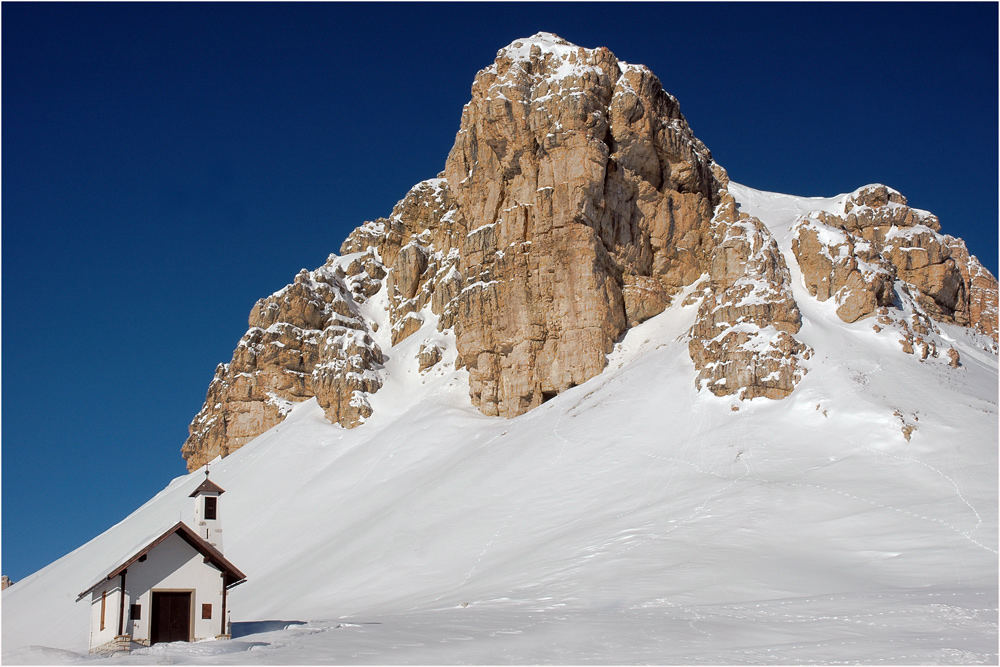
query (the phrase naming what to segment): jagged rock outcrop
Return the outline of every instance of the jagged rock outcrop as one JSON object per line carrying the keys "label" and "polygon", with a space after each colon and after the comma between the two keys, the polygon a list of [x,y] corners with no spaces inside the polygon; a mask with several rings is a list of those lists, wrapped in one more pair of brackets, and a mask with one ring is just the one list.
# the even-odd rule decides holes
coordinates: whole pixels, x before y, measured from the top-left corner
{"label": "jagged rock outcrop", "polygon": [[181,451],[192,470],[219,455],[224,456],[283,420],[293,403],[316,396],[332,423],[355,426],[372,412],[363,393],[375,391],[382,383],[376,371],[383,358],[381,351],[371,338],[365,319],[358,314],[357,303],[371,293],[372,282],[385,275],[378,258],[370,253],[355,257],[345,270],[335,258],[314,271],[300,271],[292,284],[255,304],[249,318],[249,329],[240,340],[230,363],[218,365],[204,405],[190,425],[190,434]]}
{"label": "jagged rock outcrop", "polygon": [[443,354],[442,348],[437,344],[430,341],[423,341],[417,355],[418,365],[418,372],[422,372],[432,367],[442,360]]}
{"label": "jagged rock outcrop", "polygon": [[791,292],[790,273],[773,236],[758,219],[738,210],[732,196],[726,193],[711,225],[715,243],[711,258],[708,284],[709,294],[702,302],[689,340],[689,352],[699,372],[696,382],[718,395],[735,395],[747,399],[762,397],[780,399],[790,394],[804,373],[800,362],[810,356],[811,350],[794,337],[801,327],[801,316]]}
{"label": "jagged rock outcrop", "polygon": [[[973,327],[997,340],[997,281],[968,251],[961,239],[940,234],[940,224],[935,215],[908,206],[902,194],[883,185],[869,185],[859,189],[846,198],[841,213],[817,211],[796,224],[793,249],[809,291],[821,301],[832,297],[838,305],[837,314],[848,323],[873,315],[878,308],[892,305],[900,298],[912,299],[923,315],[935,320]],[[901,296],[895,293],[895,281],[900,281]]]}
{"label": "jagged rock outcrop", "polygon": [[447,180],[439,177],[418,183],[394,208],[389,217],[366,223],[353,231],[342,244],[341,253],[374,252],[381,258],[387,268],[386,286],[389,305],[389,318],[392,323],[392,345],[405,339],[420,327],[424,320],[419,311],[429,305],[432,313],[441,316],[441,328],[450,328],[455,314],[447,309],[464,285],[464,278],[458,269],[460,253],[466,237],[467,225],[451,193]]}
{"label": "jagged rock outcrop", "polygon": [[998,281],[981,263],[976,257],[970,254],[964,240],[944,234],[943,239],[950,252],[950,257],[958,268],[965,289],[966,301],[962,303],[968,322],[967,326],[971,326],[993,339],[995,344],[998,340]]}
{"label": "jagged rock outcrop", "polygon": [[832,227],[816,218],[803,218],[796,226],[792,247],[810,294],[822,302],[832,297],[837,305],[837,315],[846,322],[852,322],[873,314],[878,307],[891,305],[895,297],[893,291],[894,273],[891,266],[872,250],[871,243],[863,242],[841,229]]}
{"label": "jagged rock outcrop", "polygon": [[[792,294],[789,269],[772,233],[757,219],[737,209],[726,172],[690,128],[676,101],[646,67],[623,62],[605,48],[584,49],[544,32],[502,48],[493,63],[478,73],[442,173],[414,186],[386,217],[363,223],[348,236],[337,255],[314,271],[301,271],[292,284],[256,304],[231,362],[219,366],[182,451],[190,469],[234,450],[282,420],[292,404],[315,396],[331,422],[353,428],[373,414],[369,397],[381,388],[385,357],[374,336],[387,346],[407,345],[407,359],[423,373],[446,357],[441,341],[454,340],[457,366],[468,369],[470,402],[485,414],[513,417],[602,372],[614,343],[630,328],[662,312],[685,287],[685,304],[700,302],[687,347],[696,370],[695,386],[721,396],[784,398],[796,388],[812,351],[796,338],[802,319]],[[875,314],[874,328],[898,331],[901,348],[928,360],[948,349],[933,320],[973,326],[996,339],[996,281],[956,238],[940,235],[936,217],[909,207],[901,194],[883,186],[865,186],[846,198],[841,211],[815,213],[798,221],[792,250],[810,292],[820,300],[835,299],[839,316],[849,323]],[[424,339],[418,350],[410,337],[436,322],[437,329],[455,334]],[[960,364],[953,348],[946,353],[953,366]]]}

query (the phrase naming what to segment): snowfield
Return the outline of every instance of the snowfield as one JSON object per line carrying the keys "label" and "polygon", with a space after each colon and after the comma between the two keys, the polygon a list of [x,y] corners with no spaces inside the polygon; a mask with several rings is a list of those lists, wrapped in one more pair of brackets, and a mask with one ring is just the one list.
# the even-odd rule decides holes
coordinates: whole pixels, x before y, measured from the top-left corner
{"label": "snowfield", "polygon": [[[815,350],[801,384],[788,399],[743,401],[697,392],[685,337],[698,305],[682,306],[684,293],[662,314],[630,330],[610,356],[606,372],[513,420],[482,416],[469,403],[465,370],[454,371],[454,338],[435,331],[436,319],[427,310],[423,329],[388,351],[386,385],[370,399],[375,414],[364,426],[348,431],[327,423],[314,399],[295,406],[285,421],[225,459],[211,463],[212,479],[227,491],[220,501],[227,557],[249,576],[231,594],[233,640],[158,645],[113,658],[88,657],[88,602],[75,597],[143,541],[193,512],[188,494],[205,476],[199,471],[177,478],[129,517],[81,547],[3,592],[3,663],[429,664],[584,663],[997,663],[997,358],[974,333],[942,324],[943,335],[961,353],[961,368],[903,353],[894,335],[872,332],[871,319],[845,325],[832,304],[809,297],[790,251],[791,230],[797,216],[843,201],[771,194],[732,184],[733,196],[772,230],[788,262],[804,324],[797,337]],[[421,376],[415,353],[428,336],[449,345],[444,361]],[[382,293],[366,305],[387,338]]]}

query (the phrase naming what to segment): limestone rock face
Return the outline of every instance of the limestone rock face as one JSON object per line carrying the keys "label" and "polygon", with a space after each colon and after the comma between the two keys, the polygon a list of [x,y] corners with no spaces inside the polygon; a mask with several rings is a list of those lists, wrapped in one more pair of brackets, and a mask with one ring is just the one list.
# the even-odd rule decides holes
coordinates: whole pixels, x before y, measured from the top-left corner
{"label": "limestone rock face", "polygon": [[373,413],[367,397],[381,388],[384,353],[373,338],[378,323],[364,317],[359,307],[385,288],[392,346],[407,338],[423,324],[425,306],[441,318],[442,328],[450,327],[454,314],[444,312],[465,283],[457,268],[465,227],[443,177],[417,183],[388,216],[358,226],[343,243],[340,256],[331,256],[327,263],[312,272],[303,270],[290,285],[255,305],[250,316],[250,329],[237,346],[232,362],[218,366],[203,407],[194,420],[182,452],[191,470],[219,455],[224,456],[283,420],[293,404],[315,396],[330,422],[349,428],[357,426]]}
{"label": "limestone rock face", "polygon": [[441,329],[452,326],[454,313],[446,310],[465,282],[459,269],[459,255],[466,236],[466,224],[445,178],[435,178],[418,183],[394,208],[389,217],[366,223],[353,231],[341,246],[341,253],[370,252],[379,256],[388,268],[386,282],[393,345],[399,343],[421,327],[424,319],[420,312],[427,305],[433,313],[441,317]]}
{"label": "limestone rock face", "polygon": [[793,250],[810,293],[822,301],[832,297],[838,305],[837,314],[847,323],[873,315],[879,307],[892,305],[899,298],[914,302],[920,313],[934,320],[974,327],[997,341],[997,281],[969,252],[961,240],[941,234],[939,220],[930,213],[909,207],[903,195],[883,185],[868,185],[846,197],[841,213],[815,212],[796,223]]}
{"label": "limestone rock face", "polygon": [[998,338],[998,281],[979,261],[975,256],[969,254],[965,242],[961,239],[945,235],[943,238],[950,252],[950,257],[955,263],[961,276],[967,301],[962,304],[966,309],[968,324],[989,337],[996,343]]}
{"label": "limestone rock face", "polygon": [[351,276],[333,260],[314,271],[300,271],[292,284],[255,304],[248,319],[250,327],[239,342],[230,363],[218,365],[204,405],[189,426],[190,435],[181,450],[191,470],[220,455],[224,456],[283,420],[293,404],[316,396],[331,422],[354,426],[371,413],[363,393],[376,391],[381,384],[377,371],[383,356],[357,311],[357,301],[371,291],[371,282],[382,271],[380,263],[370,254],[357,257],[347,269],[356,272]]}
{"label": "limestone rock face", "polygon": [[709,293],[700,306],[696,323],[692,326],[689,352],[699,372],[695,382],[718,395],[736,395],[742,399],[761,397],[780,399],[790,394],[804,373],[801,361],[810,357],[812,351],[793,336],[801,327],[801,316],[791,292],[790,274],[773,236],[758,219],[738,210],[730,194],[726,193],[711,225],[715,243],[710,262]]}
{"label": "limestone rock face", "polygon": [[621,63],[608,49],[582,49],[552,35],[541,33],[500,50],[494,64],[478,73],[445,169],[450,188],[470,228],[461,251],[460,271],[467,281],[456,300],[454,324],[460,363],[469,370],[471,401],[487,415],[515,416],[600,372],[616,339],[632,324],[661,312],[673,293],[699,276],[710,249],[707,226],[721,188],[708,150],[694,137],[676,102],[645,67]]}
{"label": "limestone rock face", "polygon": [[668,293],[663,288],[663,284],[654,277],[631,274],[624,274],[623,279],[623,294],[625,313],[629,326],[634,326],[662,312],[669,303]]}
{"label": "limestone rock face", "polygon": [[815,218],[803,218],[797,223],[792,247],[810,294],[822,302],[832,297],[837,304],[837,315],[846,322],[853,322],[873,314],[878,307],[891,305],[894,299],[893,287],[894,273],[892,266],[872,251],[871,243],[863,241],[841,229],[831,227]]}

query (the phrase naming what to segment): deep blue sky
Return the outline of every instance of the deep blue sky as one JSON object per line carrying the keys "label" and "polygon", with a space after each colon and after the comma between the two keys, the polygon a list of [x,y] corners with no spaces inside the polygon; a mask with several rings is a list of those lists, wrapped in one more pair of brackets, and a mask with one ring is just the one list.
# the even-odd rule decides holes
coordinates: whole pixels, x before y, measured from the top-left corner
{"label": "deep blue sky", "polygon": [[2,9],[2,571],[17,580],[73,549],[127,515],[185,468],[178,452],[217,364],[229,360],[255,301],[288,283],[299,268],[319,266],[356,224],[387,213],[411,185],[442,170],[475,74],[509,41],[546,29],[585,47],[607,46],[625,61],[647,64],[678,99],[692,127],[735,180],[758,188],[805,195],[833,195],[869,182],[886,182],[941,218],[945,232],[961,236],[995,274],[997,265],[997,4],[661,4],[354,5],[340,4],[5,4]]}

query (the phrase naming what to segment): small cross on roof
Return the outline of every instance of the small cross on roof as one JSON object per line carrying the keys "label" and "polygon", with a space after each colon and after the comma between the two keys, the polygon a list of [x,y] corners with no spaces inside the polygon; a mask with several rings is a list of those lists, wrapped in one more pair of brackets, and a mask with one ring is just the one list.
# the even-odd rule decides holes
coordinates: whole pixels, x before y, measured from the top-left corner
{"label": "small cross on roof", "polygon": [[220,495],[225,491],[213,482],[209,480],[209,471],[206,465],[205,474],[206,476],[204,481],[188,496],[190,497],[194,497],[202,494],[215,492]]}

